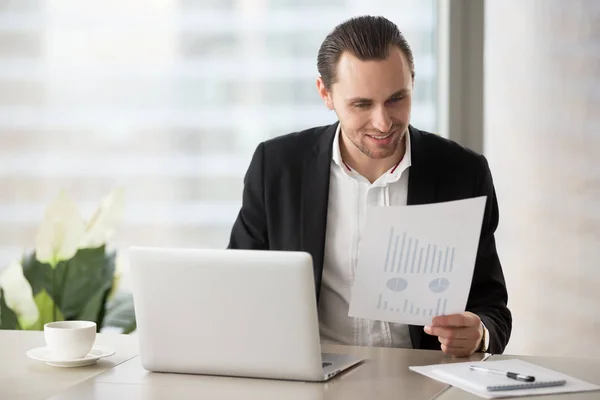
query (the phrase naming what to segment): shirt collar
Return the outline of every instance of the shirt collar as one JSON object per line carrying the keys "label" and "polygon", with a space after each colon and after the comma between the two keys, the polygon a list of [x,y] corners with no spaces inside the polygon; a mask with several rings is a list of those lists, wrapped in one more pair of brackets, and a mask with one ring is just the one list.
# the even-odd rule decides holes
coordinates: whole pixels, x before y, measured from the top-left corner
{"label": "shirt collar", "polygon": [[335,134],[333,142],[332,156],[332,160],[341,168],[348,173],[348,169],[343,160],[342,161],[340,146],[340,140],[339,136],[341,132],[341,123],[338,123]]}
{"label": "shirt collar", "polygon": [[[405,137],[405,154],[399,163],[391,168],[375,182],[380,182],[391,183],[399,180],[403,172],[409,168],[412,162],[411,155],[411,144],[409,131],[407,130]],[[344,162],[341,155],[340,144],[341,125],[339,122],[338,124],[333,142],[332,159],[347,175],[353,175],[354,171]]]}

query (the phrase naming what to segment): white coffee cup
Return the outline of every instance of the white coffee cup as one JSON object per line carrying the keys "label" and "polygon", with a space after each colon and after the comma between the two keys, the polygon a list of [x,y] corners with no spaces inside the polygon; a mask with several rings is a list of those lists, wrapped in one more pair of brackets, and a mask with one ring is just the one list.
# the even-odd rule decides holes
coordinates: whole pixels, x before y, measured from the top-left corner
{"label": "white coffee cup", "polygon": [[57,360],[70,360],[82,358],[89,353],[94,344],[96,336],[96,323],[91,321],[61,321],[57,322],[52,322],[44,324],[44,333],[46,344],[53,358]]}

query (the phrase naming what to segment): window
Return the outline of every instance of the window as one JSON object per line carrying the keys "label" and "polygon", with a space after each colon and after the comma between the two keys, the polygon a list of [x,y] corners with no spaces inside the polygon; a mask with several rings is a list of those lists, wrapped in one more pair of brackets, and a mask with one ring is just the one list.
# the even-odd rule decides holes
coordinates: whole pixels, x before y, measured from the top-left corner
{"label": "window", "polygon": [[360,2],[348,0],[302,2],[282,0],[166,0],[150,3],[145,0],[78,2],[23,0],[0,2],[0,215],[0,269],[19,258],[23,248],[32,246],[46,206],[62,187],[68,191],[88,218],[97,202],[116,185],[126,188],[127,214],[112,244],[123,247],[134,244],[193,247],[226,247],[231,226],[241,203],[242,178],[258,142],[285,133],[335,121],[335,115],[324,107],[315,88],[317,49],[327,33],[341,20],[364,13],[385,15],[400,26],[414,49],[417,73],[413,123],[423,129],[436,131],[436,0],[405,0]]}

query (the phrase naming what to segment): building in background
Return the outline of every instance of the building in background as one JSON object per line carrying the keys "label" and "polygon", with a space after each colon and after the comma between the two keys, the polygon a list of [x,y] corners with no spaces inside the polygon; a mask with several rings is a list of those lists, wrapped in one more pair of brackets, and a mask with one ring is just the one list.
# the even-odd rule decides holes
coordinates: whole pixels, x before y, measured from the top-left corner
{"label": "building in background", "polygon": [[63,187],[81,207],[86,219],[100,199],[117,185],[126,188],[127,212],[113,244],[121,248],[133,244],[194,247],[226,247],[230,229],[241,203],[242,180],[251,155],[259,142],[285,133],[335,121],[335,114],[324,107],[315,89],[317,49],[327,33],[342,20],[360,14],[384,15],[398,24],[413,47],[416,61],[416,78],[413,123],[424,130],[437,131],[436,98],[436,0],[357,1],[339,0],[326,2],[281,0],[104,0],[100,1],[0,0],[0,270],[19,257],[23,248],[32,246],[46,206]]}

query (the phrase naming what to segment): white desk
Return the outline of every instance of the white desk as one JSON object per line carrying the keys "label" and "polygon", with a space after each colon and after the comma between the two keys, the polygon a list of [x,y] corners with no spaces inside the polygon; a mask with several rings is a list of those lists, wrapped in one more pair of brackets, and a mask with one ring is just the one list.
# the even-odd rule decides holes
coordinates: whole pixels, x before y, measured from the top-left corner
{"label": "white desk", "polygon": [[[445,389],[446,385],[417,374],[408,369],[408,365],[421,365],[454,360],[437,351],[394,349],[380,349],[357,347],[335,346],[324,346],[324,351],[356,354],[366,358],[365,362],[325,383],[315,383],[242,378],[155,373],[146,372],[141,366],[138,357],[130,360],[52,399],[57,400],[93,399],[108,400],[116,396],[129,399],[214,399],[246,399],[250,400],[277,399],[295,400],[350,399],[430,399]],[[470,358],[478,361],[484,355],[478,354]]]}
{"label": "white desk", "polygon": [[[354,347],[325,345],[323,351],[355,354],[367,359],[364,363],[324,383],[313,383],[192,375],[151,373],[142,369],[137,356],[138,346],[136,336],[100,334],[96,343],[111,347],[116,351],[116,355],[100,361],[97,365],[71,369],[52,367],[24,356],[27,350],[44,344],[43,332],[0,331],[0,400],[38,400],[50,398],[54,400],[110,400],[117,399],[140,400],[183,399],[283,399],[287,400],[364,399],[374,400],[407,399],[469,400],[478,398],[459,389],[453,388],[409,370],[409,366],[450,362],[479,361],[484,355],[476,354],[469,358],[451,358],[437,351]],[[565,358],[491,356],[492,360],[506,357],[519,358],[569,374],[596,384],[600,384],[600,360]],[[587,400],[600,399],[600,391],[556,396],[544,396],[544,400],[563,399]]]}
{"label": "white desk", "polygon": [[37,331],[18,331],[0,330],[0,400],[42,400],[76,385],[136,356],[138,352],[137,336],[110,334],[98,334],[96,343],[114,349],[116,353],[112,356],[101,360],[95,365],[79,368],[60,368],[48,366],[44,363],[30,359],[25,355],[26,351],[36,347],[45,346],[43,332]]}

